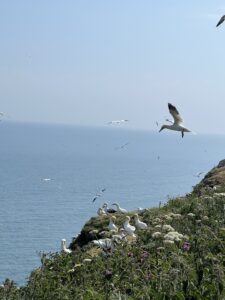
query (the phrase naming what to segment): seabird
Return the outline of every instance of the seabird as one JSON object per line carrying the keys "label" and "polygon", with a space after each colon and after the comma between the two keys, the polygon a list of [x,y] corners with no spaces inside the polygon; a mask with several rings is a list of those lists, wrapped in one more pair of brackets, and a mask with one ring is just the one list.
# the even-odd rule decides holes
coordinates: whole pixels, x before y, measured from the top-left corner
{"label": "seabird", "polygon": [[104,250],[109,250],[114,248],[113,240],[112,240],[108,238],[105,239],[93,240],[93,243],[97,246],[98,246]]}
{"label": "seabird", "polygon": [[106,212],[101,208],[99,208],[97,212],[99,216],[106,215]]}
{"label": "seabird", "polygon": [[108,204],[106,203],[104,203],[102,207],[102,208],[105,212],[106,213],[116,213],[116,210],[112,209],[113,208],[108,208]]}
{"label": "seabird", "polygon": [[220,19],[216,26],[217,27],[222,24],[225,20],[225,15],[223,15]]}
{"label": "seabird", "polygon": [[127,213],[129,212],[125,209],[120,207],[118,203],[113,203],[112,205],[116,206],[117,210],[117,212],[126,213]]}
{"label": "seabird", "polygon": [[104,193],[106,189],[107,188],[104,188],[102,189],[98,192],[97,192],[95,197],[93,198],[92,202],[94,203],[97,199],[98,197],[102,196],[102,193]]}
{"label": "seabird", "polygon": [[168,124],[163,125],[159,131],[160,133],[163,129],[167,129],[177,131],[181,131],[182,137],[184,136],[184,132],[190,132],[192,131],[188,129],[183,126],[183,120],[180,115],[178,111],[175,106],[171,105],[173,104],[168,103],[168,106],[170,114],[173,116],[174,122],[172,125],[166,125]]}
{"label": "seabird", "polygon": [[114,222],[116,219],[115,215],[114,217],[113,215],[110,219],[109,226],[108,224],[108,229],[111,231],[118,232],[118,228],[114,223]]}
{"label": "seabird", "polygon": [[108,124],[118,124],[127,122],[130,120],[124,119],[120,120],[116,120],[108,122]]}
{"label": "seabird", "polygon": [[200,172],[194,176],[197,177],[199,178],[203,173],[204,175],[204,172],[203,172]]}
{"label": "seabird", "polygon": [[123,224],[124,229],[128,235],[133,236],[135,236],[134,232],[136,228],[133,226],[129,224],[130,218],[131,217],[127,216],[124,218],[126,219],[124,223]]}
{"label": "seabird", "polygon": [[70,253],[73,251],[70,249],[66,248],[66,239],[62,239],[61,242],[61,248],[62,252],[66,253]]}
{"label": "seabird", "polygon": [[147,224],[139,220],[138,214],[136,214],[134,215],[135,223],[136,227],[139,229],[147,229]]}
{"label": "seabird", "polygon": [[123,149],[130,143],[128,142],[124,144],[119,147],[116,147],[115,150]]}

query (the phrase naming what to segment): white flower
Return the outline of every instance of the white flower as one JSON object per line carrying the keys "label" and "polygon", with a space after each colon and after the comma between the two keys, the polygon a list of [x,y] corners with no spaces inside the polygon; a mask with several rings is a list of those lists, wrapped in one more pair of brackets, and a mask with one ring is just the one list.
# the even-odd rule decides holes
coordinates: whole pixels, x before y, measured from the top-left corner
{"label": "white flower", "polygon": [[204,221],[209,220],[208,216],[203,216],[203,218],[202,218]]}
{"label": "white flower", "polygon": [[155,232],[152,234],[152,238],[157,238],[161,236],[161,232]]}
{"label": "white flower", "polygon": [[92,260],[93,259],[89,259],[87,258],[82,261],[84,262],[91,262]]}
{"label": "white flower", "polygon": [[158,225],[155,226],[155,228],[161,228],[162,226],[158,224]]}
{"label": "white flower", "polygon": [[191,213],[188,213],[187,216],[191,217],[195,217],[195,214]]}
{"label": "white flower", "polygon": [[164,240],[164,243],[167,244],[174,244],[174,241],[170,240]]}
{"label": "white flower", "polygon": [[175,229],[170,225],[165,225],[167,224],[163,225],[162,230],[167,232],[171,231],[175,231]]}

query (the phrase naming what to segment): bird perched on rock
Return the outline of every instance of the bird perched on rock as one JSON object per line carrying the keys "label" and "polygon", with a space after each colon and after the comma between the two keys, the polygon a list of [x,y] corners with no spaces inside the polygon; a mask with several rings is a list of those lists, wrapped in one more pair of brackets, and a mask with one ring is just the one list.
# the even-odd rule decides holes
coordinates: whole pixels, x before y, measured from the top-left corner
{"label": "bird perched on rock", "polygon": [[114,223],[114,222],[116,219],[115,215],[114,217],[113,215],[110,219],[109,226],[108,224],[108,229],[111,231],[118,232],[118,228]]}
{"label": "bird perched on rock", "polygon": [[120,207],[118,203],[114,203],[113,202],[112,207],[113,205],[116,206],[117,210],[117,212],[120,212],[126,214],[124,213],[128,213],[129,212],[125,209]]}
{"label": "bird perched on rock", "polygon": [[128,235],[135,236],[134,232],[136,228],[133,226],[129,224],[130,218],[131,217],[127,216],[125,218],[125,222],[123,224],[124,229]]}
{"label": "bird perched on rock", "polygon": [[106,213],[116,213],[116,210],[112,209],[113,208],[108,208],[108,204],[106,203],[104,203],[102,207],[102,208],[105,212]]}
{"label": "bird perched on rock", "polygon": [[62,239],[61,242],[61,248],[62,252],[67,253],[68,253],[68,254],[72,252],[72,250],[67,248],[66,247],[66,239]]}
{"label": "bird perched on rock", "polygon": [[136,227],[139,229],[147,229],[148,225],[147,227],[147,224],[139,220],[138,214],[136,214],[134,215],[135,223]]}

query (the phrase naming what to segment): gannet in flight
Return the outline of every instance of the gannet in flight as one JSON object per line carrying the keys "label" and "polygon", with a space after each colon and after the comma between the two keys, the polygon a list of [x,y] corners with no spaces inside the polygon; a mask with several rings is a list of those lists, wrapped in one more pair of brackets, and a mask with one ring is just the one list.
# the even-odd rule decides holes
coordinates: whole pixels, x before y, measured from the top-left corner
{"label": "gannet in flight", "polygon": [[130,120],[124,119],[120,120],[116,120],[108,122],[108,124],[118,124],[127,122]]}
{"label": "gannet in flight", "polygon": [[184,136],[184,132],[190,132],[192,131],[188,129],[183,126],[183,120],[180,115],[178,111],[175,106],[171,105],[173,104],[168,103],[168,105],[169,111],[173,118],[174,119],[174,123],[171,125],[165,124],[167,125],[162,125],[161,129],[158,131],[160,132],[164,129],[168,129],[176,131],[181,131],[182,135],[182,137]]}
{"label": "gannet in flight", "polygon": [[222,24],[225,20],[225,15],[223,15],[220,19],[216,26],[217,27]]}

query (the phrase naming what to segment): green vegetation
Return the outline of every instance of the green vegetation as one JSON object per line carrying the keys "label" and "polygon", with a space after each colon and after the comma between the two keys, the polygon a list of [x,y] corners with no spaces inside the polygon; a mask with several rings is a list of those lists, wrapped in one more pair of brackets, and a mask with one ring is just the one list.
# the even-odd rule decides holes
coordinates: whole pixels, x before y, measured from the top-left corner
{"label": "green vegetation", "polygon": [[[160,208],[147,209],[140,214],[140,218],[149,225],[147,230],[137,230],[137,240],[118,242],[114,250],[106,253],[94,246],[91,240],[98,238],[110,237],[107,229],[108,217],[93,217],[84,227],[79,237],[73,241],[70,247],[74,250],[72,254],[54,253],[41,255],[41,267],[33,271],[30,275],[26,286],[17,288],[12,281],[7,280],[0,289],[0,299],[25,299],[29,300],[34,299],[59,300],[82,299],[110,300],[119,299],[151,299],[155,300],[172,299],[193,299],[225,299],[225,174],[222,179],[225,166],[211,170],[200,184],[195,187],[193,192],[184,197],[169,200],[167,204]],[[213,186],[205,185],[212,177],[216,177],[219,181],[214,182]],[[124,219],[124,215],[118,214],[116,224],[121,225]],[[165,236],[169,236],[167,240]]]}

